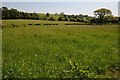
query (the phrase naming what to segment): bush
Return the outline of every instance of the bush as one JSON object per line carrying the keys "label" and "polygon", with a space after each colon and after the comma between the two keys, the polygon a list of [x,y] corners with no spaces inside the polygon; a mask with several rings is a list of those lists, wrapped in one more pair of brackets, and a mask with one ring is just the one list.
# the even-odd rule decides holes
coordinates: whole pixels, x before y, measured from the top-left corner
{"label": "bush", "polygon": [[57,24],[52,24],[55,25],[59,25]]}
{"label": "bush", "polygon": [[52,17],[51,16],[49,20],[51,21],[55,21],[56,20]]}
{"label": "bush", "polygon": [[31,25],[33,24],[29,24],[27,25]]}
{"label": "bush", "polygon": [[96,23],[96,19],[94,18],[92,19],[91,19],[90,23],[93,23],[91,24]]}
{"label": "bush", "polygon": [[40,24],[34,24],[37,25],[42,25]]}
{"label": "bush", "polygon": [[65,18],[65,21],[69,21],[69,19],[67,18]]}
{"label": "bush", "polygon": [[58,20],[59,21],[64,21],[64,18],[63,17],[59,17]]}

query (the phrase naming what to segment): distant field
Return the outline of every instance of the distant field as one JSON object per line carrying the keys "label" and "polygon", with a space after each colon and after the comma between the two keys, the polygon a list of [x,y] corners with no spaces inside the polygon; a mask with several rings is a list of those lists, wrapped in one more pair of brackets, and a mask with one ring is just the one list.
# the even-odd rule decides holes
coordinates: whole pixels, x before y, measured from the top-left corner
{"label": "distant field", "polygon": [[[76,23],[74,22],[56,22],[44,21],[22,20],[3,20],[2,38],[3,38],[2,42],[3,58],[2,56],[3,62],[3,74],[3,78],[20,78],[18,77],[27,78],[47,78],[89,78],[111,78],[120,77],[120,61],[118,57],[118,26],[116,25],[104,25],[100,26],[94,25],[64,25],[67,23]],[[48,24],[49,23],[51,24],[56,23],[60,25],[49,25],[45,26],[44,24]],[[29,24],[42,24],[40,25],[27,25]]]}

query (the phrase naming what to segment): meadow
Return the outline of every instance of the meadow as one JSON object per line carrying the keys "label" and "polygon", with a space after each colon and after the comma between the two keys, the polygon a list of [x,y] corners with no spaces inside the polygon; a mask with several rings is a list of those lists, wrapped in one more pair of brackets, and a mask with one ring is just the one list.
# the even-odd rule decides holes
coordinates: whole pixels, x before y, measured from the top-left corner
{"label": "meadow", "polygon": [[[3,20],[2,23],[3,23],[2,32],[2,62],[3,60],[2,67],[2,77],[5,78],[116,78],[120,77],[120,61],[118,57],[118,25],[86,25],[83,23],[75,22],[55,21],[51,21],[29,20]],[[80,25],[64,25],[66,24],[82,24]]]}

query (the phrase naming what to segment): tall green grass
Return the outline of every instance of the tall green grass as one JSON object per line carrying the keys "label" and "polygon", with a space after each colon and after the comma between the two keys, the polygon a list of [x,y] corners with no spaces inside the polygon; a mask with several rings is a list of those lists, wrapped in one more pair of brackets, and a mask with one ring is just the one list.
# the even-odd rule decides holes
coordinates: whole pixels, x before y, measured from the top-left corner
{"label": "tall green grass", "polygon": [[34,25],[23,27],[22,24],[37,23],[50,23],[52,22],[31,21],[27,20],[23,21],[3,21],[4,26],[5,25],[16,24],[20,24],[20,27],[8,28],[3,28],[2,33],[3,31],[2,49],[3,51],[2,56],[3,54],[2,60],[3,58],[3,78],[20,78],[18,77],[27,78],[79,78],[110,78],[110,77],[114,78],[119,76],[119,74],[120,68],[118,64],[120,63],[118,56],[118,26],[116,25],[105,25],[101,26],[91,25],[76,25],[78,26],[70,25],[68,26],[62,25],[66,22],[57,22],[61,25],[53,26],[45,26],[41,25],[37,26]]}

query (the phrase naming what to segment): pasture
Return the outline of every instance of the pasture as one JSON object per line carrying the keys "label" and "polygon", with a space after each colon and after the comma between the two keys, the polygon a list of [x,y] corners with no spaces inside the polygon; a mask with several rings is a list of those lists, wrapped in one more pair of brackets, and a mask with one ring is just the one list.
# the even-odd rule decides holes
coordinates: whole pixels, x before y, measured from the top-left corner
{"label": "pasture", "polygon": [[[2,62],[3,68],[2,77],[5,78],[58,78],[115,78],[120,76],[120,65],[120,61],[118,58],[118,26],[116,25],[100,25],[102,26],[94,25],[64,25],[67,23],[73,23],[77,24],[79,22],[68,22],[60,21],[62,22],[55,21],[51,21],[29,20],[3,20],[2,23],[3,23],[2,32],[2,58],[3,64]],[[43,25],[45,24],[59,24],[57,25]],[[37,25],[32,25],[34,24],[39,24]]]}

